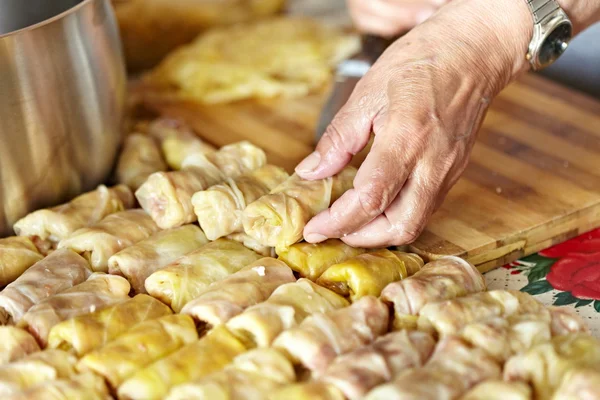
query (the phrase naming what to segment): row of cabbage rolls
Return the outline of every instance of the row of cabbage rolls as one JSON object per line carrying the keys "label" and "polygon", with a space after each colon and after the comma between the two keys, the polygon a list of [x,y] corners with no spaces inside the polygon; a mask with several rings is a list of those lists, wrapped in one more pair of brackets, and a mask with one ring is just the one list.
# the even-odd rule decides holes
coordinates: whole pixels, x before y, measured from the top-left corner
{"label": "row of cabbage rolls", "polygon": [[[353,172],[350,168],[332,179],[308,183],[266,164],[263,151],[245,141],[216,150],[202,142],[181,122],[163,119],[153,122],[128,137],[116,171],[121,185],[99,188],[58,207],[36,211],[15,224],[16,236],[0,240],[0,359],[0,393],[3,398],[26,399],[346,399],[492,399],[494,394],[512,394],[515,399],[571,399],[596,387],[600,365],[600,343],[588,334],[585,324],[568,309],[546,308],[525,293],[486,290],[484,278],[473,266],[459,258],[448,257],[426,264],[416,255],[385,249],[366,251],[333,239],[317,245],[300,243],[303,225],[351,185]],[[145,209],[136,209],[136,199]]]}
{"label": "row of cabbage rolls", "polygon": [[[177,313],[154,297],[139,293],[130,299],[128,281],[120,276],[92,272],[85,259],[70,250],[58,250],[34,265],[0,293],[3,306],[18,293],[30,299],[21,318],[14,317],[15,326],[0,326],[0,393],[4,399],[109,399],[276,399],[575,399],[599,389],[600,342],[589,334],[585,325],[569,308],[545,307],[526,293],[511,291],[485,291],[484,279],[474,267],[460,258],[448,257],[424,265],[416,255],[382,250],[358,254],[339,241],[330,241],[320,245],[296,244],[280,259],[258,256],[235,272],[231,263],[241,261],[235,250],[220,250],[231,257],[204,258],[204,269],[231,269],[217,280],[206,277],[203,289]],[[317,282],[331,271],[343,271],[346,278],[328,286],[294,275],[323,270]]]}

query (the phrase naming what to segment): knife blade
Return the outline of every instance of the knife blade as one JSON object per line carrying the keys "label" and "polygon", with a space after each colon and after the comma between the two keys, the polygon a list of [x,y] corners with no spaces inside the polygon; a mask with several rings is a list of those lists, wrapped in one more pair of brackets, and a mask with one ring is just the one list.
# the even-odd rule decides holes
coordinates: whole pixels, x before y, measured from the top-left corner
{"label": "knife blade", "polygon": [[315,139],[316,143],[322,136],[328,126],[338,112],[347,101],[359,80],[363,77],[382,54],[397,38],[386,38],[370,35],[365,35],[361,37],[362,43],[362,50],[355,56],[340,63],[337,68],[335,75],[335,79],[331,93],[321,113],[317,126]]}

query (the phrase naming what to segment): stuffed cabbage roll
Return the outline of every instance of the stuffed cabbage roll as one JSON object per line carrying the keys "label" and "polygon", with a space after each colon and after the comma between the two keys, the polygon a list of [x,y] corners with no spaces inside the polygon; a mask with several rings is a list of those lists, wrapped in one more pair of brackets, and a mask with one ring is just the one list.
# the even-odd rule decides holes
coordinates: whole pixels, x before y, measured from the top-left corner
{"label": "stuffed cabbage roll", "polygon": [[201,140],[195,132],[188,126],[180,120],[165,118],[160,118],[151,122],[147,128],[148,134],[157,139],[161,144],[162,152],[167,163],[171,169],[178,170],[182,168],[182,163],[189,155],[197,153],[204,154],[212,153],[217,149]]}
{"label": "stuffed cabbage roll", "polygon": [[439,342],[430,360],[422,367],[408,370],[401,374],[393,381],[373,389],[364,399],[368,400],[411,399],[417,400],[426,399],[445,399],[449,400],[458,398],[478,383],[492,379],[498,379],[501,375],[501,366],[491,358],[481,349],[471,347],[461,340],[454,337],[446,337]]}
{"label": "stuffed cabbage roll", "polygon": [[226,325],[237,335],[260,347],[269,347],[280,333],[299,324],[308,316],[314,313],[323,313],[350,305],[347,300],[333,292],[316,284],[309,280],[302,278],[296,282],[283,285],[276,289],[266,301],[249,308],[239,315],[231,319]]}
{"label": "stuffed cabbage roll", "polygon": [[29,236],[39,249],[46,253],[55,248],[60,241],[66,238],[79,229],[96,223],[108,215],[117,212],[133,207],[135,199],[130,189],[124,185],[119,185],[111,188],[101,185],[94,191],[82,194],[69,202],[49,209],[34,211],[15,223],[14,229],[18,236]]}
{"label": "stuffed cabbage roll", "polygon": [[551,320],[551,330],[552,336],[566,335],[572,333],[576,333],[580,332],[585,333],[589,333],[589,328],[584,320],[577,313],[574,308],[566,306],[551,306],[546,308],[550,314]]}
{"label": "stuffed cabbage roll", "polygon": [[29,238],[25,237],[9,237],[0,240],[0,287],[7,285],[15,280],[32,265],[41,260],[43,256]]}
{"label": "stuffed cabbage roll", "polygon": [[420,329],[424,330],[433,328],[441,335],[449,335],[458,333],[467,325],[474,322],[496,317],[505,318],[522,314],[539,314],[544,312],[545,307],[532,296],[523,292],[511,290],[496,290],[492,291],[477,293],[467,296],[436,303],[430,303],[421,309],[418,325]]}
{"label": "stuffed cabbage roll", "polygon": [[566,373],[560,385],[552,398],[554,400],[594,400],[600,393],[600,369],[574,369]]}
{"label": "stuffed cabbage roll", "polygon": [[209,375],[197,381],[184,384],[174,387],[167,396],[167,400],[260,400],[268,398],[271,393],[285,385],[295,381],[296,377],[293,365],[283,354],[275,349],[265,348],[252,350],[235,358],[232,363],[223,370]]}
{"label": "stuffed cabbage roll", "polygon": [[483,275],[471,264],[458,257],[443,257],[426,265],[411,277],[388,285],[382,292],[381,299],[394,307],[394,329],[399,330],[405,328],[415,329],[417,322],[417,317],[424,306],[429,303],[451,299],[486,290],[486,285]]}
{"label": "stuffed cabbage roll", "polygon": [[343,393],[333,385],[318,381],[309,381],[311,382],[299,383],[286,386],[274,392],[269,398],[269,400],[344,400],[345,398]]}
{"label": "stuffed cabbage roll", "polygon": [[28,269],[17,279],[0,292],[0,322],[4,324],[17,324],[23,316],[32,306],[53,295],[66,290],[86,280],[90,275],[89,265],[86,260],[71,250],[63,249],[54,252]]}
{"label": "stuffed cabbage roll", "polygon": [[264,245],[279,249],[283,249],[296,243],[302,239],[303,229],[310,219],[327,208],[344,193],[353,187],[353,181],[356,174],[356,169],[352,167],[347,167],[334,177],[314,181],[304,180],[295,174],[276,188],[269,194],[248,205],[243,214],[243,224],[245,232]]}
{"label": "stuffed cabbage roll", "polygon": [[526,384],[522,382],[507,382],[500,380],[491,380],[480,383],[459,399],[462,400],[528,400],[532,399],[532,392],[530,387]]}
{"label": "stuffed cabbage roll", "polygon": [[250,264],[239,271],[211,285],[190,302],[183,307],[181,313],[190,315],[199,323],[214,326],[225,323],[251,306],[263,302],[280,286],[287,283],[295,282],[295,278],[290,268],[284,262],[270,258],[263,258]]}
{"label": "stuffed cabbage roll", "polygon": [[68,248],[87,258],[94,272],[108,272],[108,259],[123,249],[149,237],[160,229],[147,213],[139,209],[133,209],[109,215],[99,222],[89,227],[80,229],[59,243],[58,248]]}
{"label": "stuffed cabbage roll", "polygon": [[161,302],[147,295],[141,294],[131,299],[96,312],[76,317],[62,322],[56,325],[51,329],[48,339],[48,347],[61,349],[74,352],[80,357],[90,351],[102,346],[139,323],[172,314],[171,310]]}
{"label": "stuffed cabbage roll", "polygon": [[315,282],[329,266],[336,264],[366,252],[366,250],[352,247],[337,239],[330,239],[326,241],[318,244],[313,244],[304,242],[295,244],[283,249],[277,249],[277,253],[278,257],[292,268],[296,273]]}
{"label": "stuffed cabbage roll", "polygon": [[237,242],[224,239],[220,239],[216,241],[208,243],[197,250],[180,258],[166,267],[150,275],[145,282],[145,287],[148,293],[169,305],[174,311],[178,312],[189,302],[198,296],[212,283],[223,279],[240,270],[245,266],[261,258],[260,256]]}
{"label": "stuffed cabbage roll", "polygon": [[194,153],[187,156],[182,163],[182,168],[191,167],[207,168],[211,167],[215,168],[219,171],[224,179],[228,178],[235,179],[245,174],[265,166],[267,161],[266,154],[262,149],[247,141],[241,141],[236,143],[231,144],[221,147],[217,152],[206,154]]}
{"label": "stuffed cabbage roll", "polygon": [[64,291],[47,298],[29,309],[19,322],[19,326],[29,331],[44,348],[46,346],[49,333],[52,327],[65,320],[99,310],[129,299],[130,285],[124,278],[117,276],[100,273],[94,273],[84,282]]}
{"label": "stuffed cabbage roll", "polygon": [[271,165],[266,165],[261,168],[243,175],[234,180],[228,178],[222,183],[211,187],[206,190],[198,192],[192,196],[192,202],[199,224],[211,241],[234,233],[243,232],[242,213],[246,206],[269,192],[290,177],[282,168]]}
{"label": "stuffed cabbage roll", "polygon": [[429,334],[424,332],[405,330],[391,333],[377,339],[371,345],[363,347],[341,356],[337,357],[327,369],[321,380],[337,387],[350,400],[360,399],[375,387],[391,380],[406,370],[423,366],[431,355],[436,344],[435,339]]}
{"label": "stuffed cabbage roll", "polygon": [[208,154],[195,153],[188,156],[183,163],[183,167],[180,171],[166,172],[159,172],[151,175],[145,183],[137,190],[135,194],[142,208],[147,211],[162,229],[177,227],[197,220],[191,198],[196,192],[204,190],[228,178],[234,179],[245,173],[252,171],[266,165],[266,156],[264,151],[248,142],[245,141],[222,147],[219,151]]}
{"label": "stuffed cabbage roll", "polygon": [[193,194],[221,181],[222,177],[221,173],[214,168],[210,169],[205,169],[197,167],[191,167],[180,170],[168,172],[158,172],[150,175],[146,182],[139,187],[135,194],[141,206],[163,230],[195,222],[196,218],[191,200]]}
{"label": "stuffed cabbage roll", "polygon": [[0,326],[0,365],[12,362],[22,358],[32,353],[40,351],[40,347],[33,336],[23,329],[11,326]]}
{"label": "stuffed cabbage roll", "polygon": [[236,241],[242,244],[246,247],[261,255],[265,257],[276,257],[275,249],[271,247],[265,246],[260,243],[250,236],[242,232],[228,235],[224,238]]}
{"label": "stuffed cabbage roll", "polygon": [[88,373],[74,376],[70,379],[62,379],[48,382],[35,387],[9,398],[12,400],[70,400],[75,399],[84,400],[107,400],[111,399],[108,389],[103,379],[95,374]]}
{"label": "stuffed cabbage roll", "polygon": [[312,372],[312,377],[322,375],[337,356],[350,352],[370,343],[387,332],[389,321],[389,312],[387,306],[374,296],[366,296],[357,301],[350,306],[338,310],[334,310],[324,314],[320,313],[314,314],[305,319],[300,325],[283,332],[273,342],[274,347],[285,350],[296,364],[300,364]]}
{"label": "stuffed cabbage roll", "polygon": [[529,383],[533,388],[535,399],[549,399],[562,382],[569,371],[581,368],[600,370],[600,340],[583,333],[576,333],[564,336],[556,336],[549,342],[538,345],[526,352],[510,358],[505,365],[504,372],[504,379],[508,381],[521,381]]}
{"label": "stuffed cabbage roll", "polygon": [[34,353],[18,361],[6,365],[0,366],[0,395],[2,398],[14,394],[41,384],[45,382],[60,379],[67,379],[75,375],[75,365],[77,361],[75,356],[64,351],[50,349]]}
{"label": "stuffed cabbage roll", "polygon": [[115,389],[130,376],[156,361],[172,353],[186,345],[198,340],[198,334],[194,322],[190,316],[184,315],[168,315],[157,319],[142,322],[102,347],[85,355],[79,362],[77,366],[78,371],[91,371],[104,377],[111,387]]}
{"label": "stuffed cabbage roll", "polygon": [[551,339],[551,318],[548,310],[539,310],[541,311],[533,314],[523,314],[510,316],[506,318],[500,317],[495,317],[471,323],[462,329],[459,336],[472,345],[483,349],[491,356],[503,363],[513,355],[523,352],[538,344],[546,342]]}
{"label": "stuffed cabbage roll", "polygon": [[157,400],[164,398],[173,386],[200,379],[205,376],[222,369],[236,357],[248,349],[222,325],[208,332],[206,336],[197,341],[186,346],[166,357],[137,372],[122,384],[117,391],[119,399],[132,400],[130,399]]}
{"label": "stuffed cabbage roll", "polygon": [[390,283],[404,279],[418,271],[421,265],[414,263],[407,264],[399,257],[406,253],[395,252],[385,249],[361,254],[355,257],[334,265],[326,269],[317,281],[317,283],[343,296],[348,297],[353,301],[368,295],[379,296],[384,288]]}
{"label": "stuffed cabbage roll", "polygon": [[133,291],[137,294],[146,292],[144,285],[147,278],[153,273],[166,266],[180,257],[197,249],[209,242],[201,229],[194,225],[185,226],[157,232],[150,237],[122,250],[108,259],[109,273],[124,276],[131,284]]}
{"label": "stuffed cabbage roll", "polygon": [[138,133],[132,133],[126,137],[117,165],[116,176],[118,182],[126,185],[133,190],[137,190],[146,180],[152,173],[167,170],[167,166],[162,157],[160,149],[157,143],[152,137]]}

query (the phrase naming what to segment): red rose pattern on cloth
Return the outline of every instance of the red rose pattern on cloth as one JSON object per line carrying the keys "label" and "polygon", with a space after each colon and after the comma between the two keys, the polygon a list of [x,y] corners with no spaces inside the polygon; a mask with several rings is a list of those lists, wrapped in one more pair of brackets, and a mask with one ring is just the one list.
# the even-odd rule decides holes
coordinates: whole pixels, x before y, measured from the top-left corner
{"label": "red rose pattern on cloth", "polygon": [[584,254],[574,254],[560,259],[552,265],[551,269],[546,278],[553,288],[561,291],[570,292],[576,298],[583,299],[600,300],[600,252],[596,253]]}
{"label": "red rose pattern on cloth", "polygon": [[600,338],[600,228],[509,264],[501,268],[489,272],[485,274],[489,289],[517,289],[531,294],[546,305],[573,306],[581,316],[589,320],[593,332]]}
{"label": "red rose pattern on cloth", "polygon": [[550,258],[562,258],[570,255],[591,254],[596,254],[600,253],[600,229],[596,229],[596,230],[583,234],[575,238],[554,246],[548,249],[539,252],[540,255]]}

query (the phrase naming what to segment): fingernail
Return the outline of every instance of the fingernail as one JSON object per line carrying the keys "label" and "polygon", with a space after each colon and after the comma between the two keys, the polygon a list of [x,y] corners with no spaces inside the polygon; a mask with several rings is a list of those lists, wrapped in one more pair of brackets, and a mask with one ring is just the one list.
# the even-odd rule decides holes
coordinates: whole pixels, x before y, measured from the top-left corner
{"label": "fingernail", "polygon": [[310,243],[320,243],[328,239],[327,238],[327,237],[323,235],[316,233],[311,233],[307,235],[306,234],[305,240]]}
{"label": "fingernail", "polygon": [[309,173],[316,169],[320,163],[321,159],[321,155],[315,151],[304,159],[296,168],[296,172],[303,173]]}
{"label": "fingernail", "polygon": [[426,10],[424,10],[420,12],[416,15],[416,23],[419,24],[423,23],[424,22],[432,16],[435,12],[434,10],[430,9]]}

